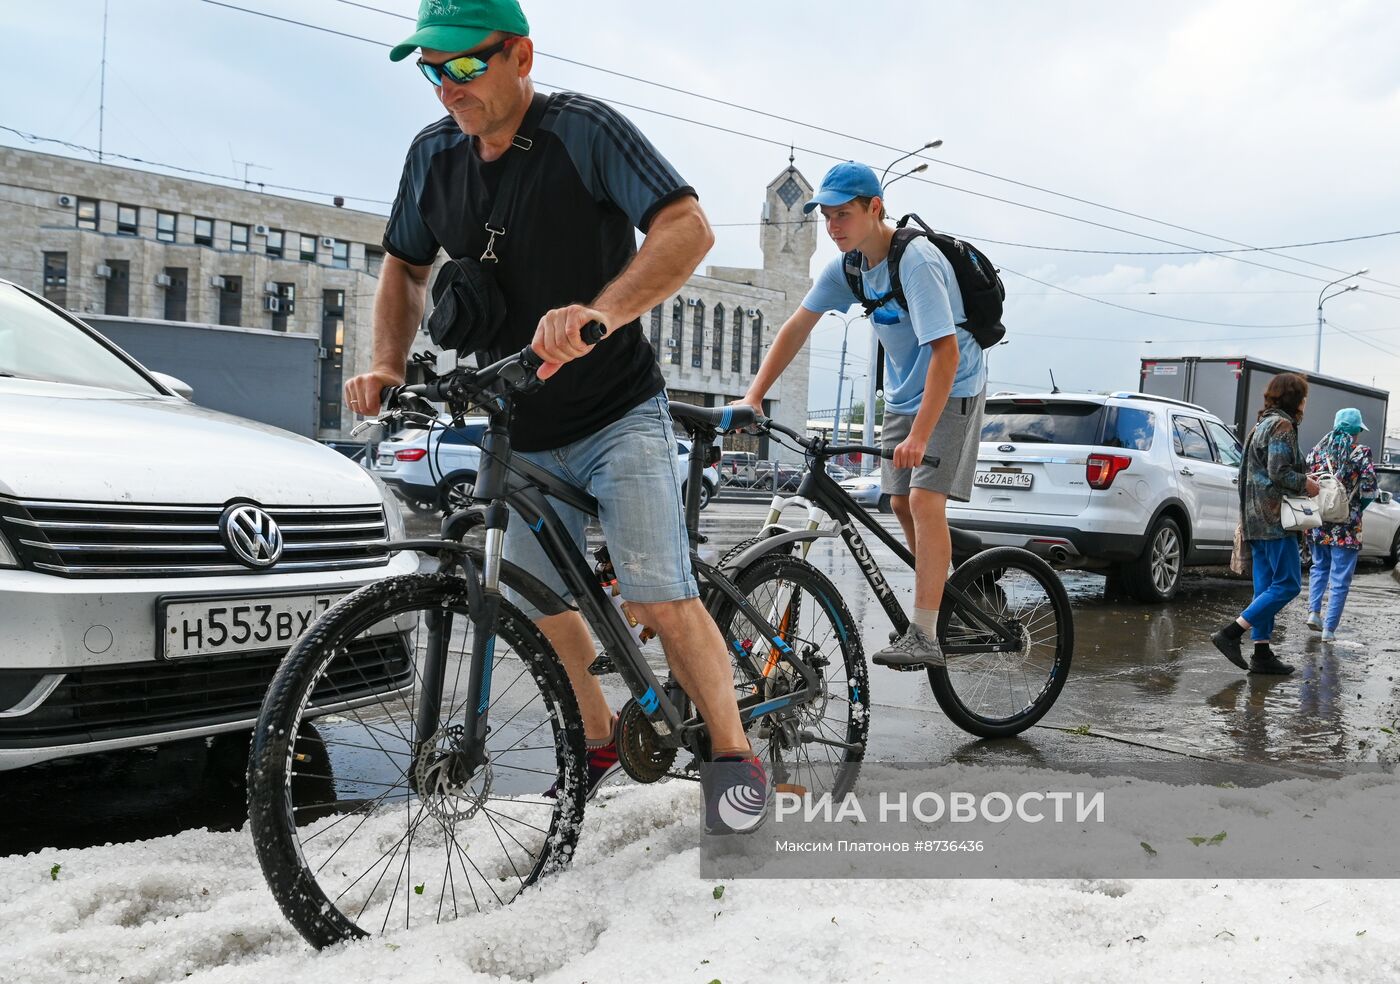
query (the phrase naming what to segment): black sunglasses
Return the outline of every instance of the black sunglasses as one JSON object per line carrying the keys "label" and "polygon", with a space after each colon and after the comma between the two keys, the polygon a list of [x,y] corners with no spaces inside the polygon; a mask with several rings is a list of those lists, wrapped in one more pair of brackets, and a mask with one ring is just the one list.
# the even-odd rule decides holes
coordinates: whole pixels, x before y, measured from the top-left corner
{"label": "black sunglasses", "polygon": [[465,84],[478,78],[487,71],[489,60],[510,46],[517,38],[511,37],[479,51],[459,56],[440,63],[432,63],[419,59],[417,63],[426,78],[435,86],[441,87],[444,77],[456,84]]}

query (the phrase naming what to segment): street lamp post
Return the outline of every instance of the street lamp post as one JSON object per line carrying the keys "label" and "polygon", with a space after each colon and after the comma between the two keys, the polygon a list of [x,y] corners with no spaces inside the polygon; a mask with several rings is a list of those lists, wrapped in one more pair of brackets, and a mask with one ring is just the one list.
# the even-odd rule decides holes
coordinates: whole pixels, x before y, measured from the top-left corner
{"label": "street lamp post", "polygon": [[1355,273],[1347,275],[1324,286],[1320,292],[1316,309],[1317,317],[1317,326],[1314,371],[1320,374],[1320,363],[1324,320],[1323,311],[1323,305],[1325,301],[1351,291],[1359,289],[1359,285],[1353,284],[1327,295],[1329,289],[1349,279],[1363,275],[1369,272],[1369,268],[1363,268]]}
{"label": "street lamp post", "polygon": [[836,402],[835,417],[833,423],[833,440],[835,438],[840,425],[840,416],[845,374],[848,335],[850,323],[865,317],[863,313],[844,317],[834,312],[829,312],[843,323],[843,337],[838,374],[838,388],[836,396]]}

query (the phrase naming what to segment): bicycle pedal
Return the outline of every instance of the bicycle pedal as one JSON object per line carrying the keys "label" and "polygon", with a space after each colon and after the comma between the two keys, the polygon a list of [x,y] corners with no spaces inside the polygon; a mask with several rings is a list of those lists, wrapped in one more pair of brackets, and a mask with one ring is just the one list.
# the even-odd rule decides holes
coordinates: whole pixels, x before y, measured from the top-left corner
{"label": "bicycle pedal", "polygon": [[598,655],[596,659],[589,665],[589,674],[596,676],[606,675],[616,671],[612,658],[606,652]]}

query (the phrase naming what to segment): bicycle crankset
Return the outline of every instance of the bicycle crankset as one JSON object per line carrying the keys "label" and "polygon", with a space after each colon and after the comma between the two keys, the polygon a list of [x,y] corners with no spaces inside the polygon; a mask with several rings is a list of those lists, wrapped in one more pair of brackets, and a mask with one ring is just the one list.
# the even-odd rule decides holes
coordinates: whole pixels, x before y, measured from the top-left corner
{"label": "bicycle crankset", "polygon": [[664,747],[650,721],[634,697],[625,704],[620,714],[617,744],[619,761],[626,773],[634,780],[641,783],[654,783],[666,776],[676,756],[677,750],[673,747]]}

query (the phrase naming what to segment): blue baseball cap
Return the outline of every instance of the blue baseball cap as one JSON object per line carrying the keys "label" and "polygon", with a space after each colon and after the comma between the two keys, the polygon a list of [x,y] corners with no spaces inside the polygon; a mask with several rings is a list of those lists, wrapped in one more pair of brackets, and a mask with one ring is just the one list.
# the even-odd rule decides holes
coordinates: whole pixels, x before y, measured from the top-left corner
{"label": "blue baseball cap", "polygon": [[803,207],[803,213],[809,213],[821,205],[834,206],[844,204],[858,197],[883,197],[884,193],[878,178],[870,167],[856,162],[845,162],[836,165],[827,172],[818,191]]}
{"label": "blue baseball cap", "polygon": [[1343,408],[1337,412],[1334,421],[1334,428],[1354,435],[1368,430],[1358,409],[1354,408]]}

